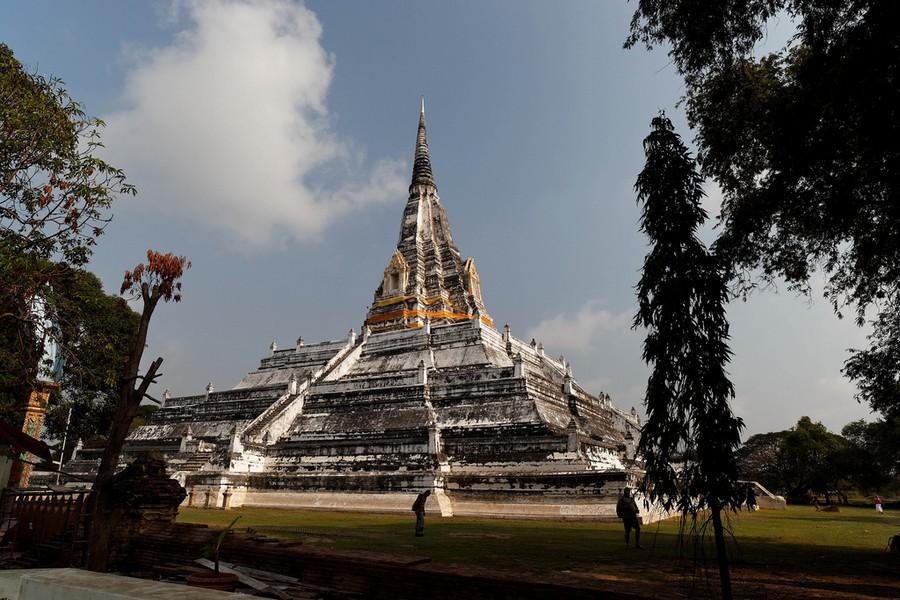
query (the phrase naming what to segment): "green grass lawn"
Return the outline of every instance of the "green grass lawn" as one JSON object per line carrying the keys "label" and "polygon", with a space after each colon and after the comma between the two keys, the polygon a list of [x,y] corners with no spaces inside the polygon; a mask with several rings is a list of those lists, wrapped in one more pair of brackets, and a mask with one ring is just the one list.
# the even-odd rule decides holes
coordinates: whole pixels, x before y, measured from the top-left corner
{"label": "green grass lawn", "polygon": [[[643,526],[642,551],[625,547],[620,523],[513,520],[428,516],[425,538],[413,537],[414,515],[404,515],[246,508],[226,512],[189,508],[182,511],[178,521],[223,526],[237,515],[243,516],[236,526],[256,528],[262,533],[277,537],[302,538],[309,543],[331,548],[429,556],[437,562],[470,564],[488,568],[533,572],[564,571],[590,572],[607,566],[677,564],[671,559],[692,555],[691,549],[678,546],[678,519]],[[868,573],[882,575],[896,573],[900,560],[883,552],[889,536],[900,533],[900,514],[877,515],[871,508],[842,507],[839,513],[816,512],[812,507],[793,506],[784,511],[762,511],[732,515],[730,522],[732,531],[731,554],[735,565],[768,571],[858,575]],[[664,577],[658,568],[648,568],[649,578]],[[703,546],[707,556],[713,557],[711,539]],[[269,527],[284,528],[273,532]]]}

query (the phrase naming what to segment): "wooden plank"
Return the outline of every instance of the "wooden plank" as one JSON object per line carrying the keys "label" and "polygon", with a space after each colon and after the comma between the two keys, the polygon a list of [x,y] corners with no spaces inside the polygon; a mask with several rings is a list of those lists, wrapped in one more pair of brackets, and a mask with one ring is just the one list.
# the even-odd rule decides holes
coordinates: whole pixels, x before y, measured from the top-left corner
{"label": "wooden plank", "polygon": [[[259,580],[225,565],[220,561],[219,566],[219,572],[224,573],[228,573],[238,575],[239,582],[257,591],[268,593],[273,595],[282,600],[293,600],[290,596],[266,583]],[[213,561],[201,558],[194,561],[210,569],[214,569],[215,565]]]}
{"label": "wooden plank", "polygon": [[252,576],[256,576],[262,579],[278,582],[291,584],[301,582],[298,578],[289,576],[279,573],[272,572],[245,566],[243,565],[233,565],[233,568],[239,571],[244,572]]}

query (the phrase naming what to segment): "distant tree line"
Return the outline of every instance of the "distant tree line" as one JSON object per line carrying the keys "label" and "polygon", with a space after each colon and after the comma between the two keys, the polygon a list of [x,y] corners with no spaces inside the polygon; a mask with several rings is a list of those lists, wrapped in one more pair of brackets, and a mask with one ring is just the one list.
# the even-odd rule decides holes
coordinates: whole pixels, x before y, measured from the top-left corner
{"label": "distant tree line", "polygon": [[742,478],[757,481],[774,493],[783,494],[791,503],[810,502],[812,495],[824,496],[826,501],[846,500],[846,493],[852,489],[866,494],[900,490],[900,418],[892,417],[870,422],[862,420],[854,421],[843,427],[840,434],[833,433],[822,424],[804,416],[789,430],[752,435],[737,452],[738,464]]}

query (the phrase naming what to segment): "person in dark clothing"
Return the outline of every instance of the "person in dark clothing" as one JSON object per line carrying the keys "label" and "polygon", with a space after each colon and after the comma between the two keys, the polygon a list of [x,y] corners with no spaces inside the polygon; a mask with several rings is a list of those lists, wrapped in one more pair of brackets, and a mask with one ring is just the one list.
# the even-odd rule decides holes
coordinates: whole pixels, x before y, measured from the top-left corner
{"label": "person in dark clothing", "polygon": [[639,509],[634,499],[631,495],[631,489],[626,487],[623,491],[623,494],[618,501],[616,509],[617,516],[622,519],[625,531],[625,536],[626,546],[630,546],[630,537],[632,529],[635,531],[635,548],[641,548],[640,541],[640,530],[641,526],[639,513]]}
{"label": "person in dark clothing", "polygon": [[431,489],[426,491],[418,495],[412,507],[412,511],[416,514],[416,523],[415,534],[418,538],[424,536],[424,528],[425,506],[427,500],[431,493]]}
{"label": "person in dark clothing", "polygon": [[758,509],[756,491],[755,493],[754,484],[747,485],[746,498],[746,504],[749,510],[754,511]]}

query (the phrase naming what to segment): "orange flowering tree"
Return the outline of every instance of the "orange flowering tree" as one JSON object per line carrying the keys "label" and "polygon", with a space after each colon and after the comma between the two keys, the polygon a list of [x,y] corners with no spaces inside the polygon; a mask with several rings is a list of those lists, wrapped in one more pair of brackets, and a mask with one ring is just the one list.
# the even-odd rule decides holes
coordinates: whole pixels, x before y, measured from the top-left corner
{"label": "orange flowering tree", "polygon": [[88,547],[88,568],[97,571],[105,571],[108,565],[110,536],[114,527],[113,517],[108,500],[111,489],[111,481],[119,462],[122,449],[131,424],[143,399],[148,396],[148,388],[160,376],[159,369],[163,359],[159,357],[152,361],[142,376],[139,372],[151,317],[160,300],[179,302],[181,298],[181,278],[186,270],[191,266],[185,257],[148,250],[146,263],[139,264],[131,271],[126,271],[120,293],[127,298],[142,301],[143,305],[138,332],[128,358],[119,390],[119,396],[109,436],[93,486],[94,495],[93,516]]}

